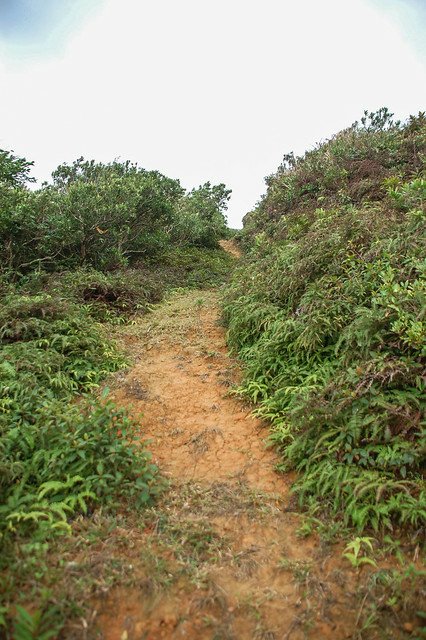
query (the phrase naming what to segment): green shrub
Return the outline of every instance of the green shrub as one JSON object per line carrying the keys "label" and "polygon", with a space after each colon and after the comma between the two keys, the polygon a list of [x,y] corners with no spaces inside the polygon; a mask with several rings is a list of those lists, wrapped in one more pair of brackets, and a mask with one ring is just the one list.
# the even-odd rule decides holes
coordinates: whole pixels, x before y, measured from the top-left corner
{"label": "green shrub", "polygon": [[156,171],[148,171],[128,162],[97,163],[80,158],[72,164],[59,166],[53,174],[53,182],[35,191],[25,188],[31,163],[0,150],[0,256],[3,266],[16,276],[42,269],[49,272],[80,267],[106,271],[126,268],[140,261],[161,261],[162,254],[172,246],[194,246],[217,247],[219,239],[226,235],[226,223],[224,215],[231,192],[222,184],[213,186],[209,182],[186,194],[179,181],[167,177]]}
{"label": "green shrub", "polygon": [[91,391],[110,372],[122,366],[123,360],[85,308],[47,294],[23,295],[16,292],[4,297],[0,315],[0,445],[1,453],[0,480],[0,540],[6,543],[10,534],[42,533],[46,536],[69,529],[68,520],[76,514],[87,512],[88,507],[95,504],[107,504],[120,495],[143,503],[153,492],[154,469],[143,446],[133,445],[136,427],[125,414],[106,401],[84,400],[77,403],[73,399],[76,395]]}
{"label": "green shrub", "polygon": [[49,286],[62,293],[78,303],[83,304],[89,309],[92,316],[101,321],[106,320],[110,321],[122,317],[126,317],[129,313],[144,312],[153,304],[161,301],[165,290],[166,284],[151,275],[147,270],[139,269],[129,269],[117,271],[110,273],[103,273],[98,271],[78,269],[78,270],[57,275],[49,280]]}
{"label": "green shrub", "polygon": [[148,502],[154,493],[155,467],[149,462],[150,456],[141,444],[131,444],[139,435],[137,426],[128,418],[123,410],[116,409],[111,403],[88,401],[73,405],[59,399],[33,408],[32,415],[19,416],[15,425],[9,424],[9,428],[1,421],[2,436],[1,447],[2,458],[1,481],[0,532],[3,536],[11,533],[22,535],[30,533],[38,539],[50,537],[56,531],[70,531],[69,520],[79,513],[85,514],[96,505],[117,506],[117,499],[121,497],[139,506]]}
{"label": "green shrub", "polygon": [[[426,350],[426,264],[424,255],[426,224],[424,179],[421,175],[405,182],[398,177],[386,182],[379,199],[327,208],[316,208],[300,211],[298,203],[292,207],[284,201],[266,228],[262,216],[250,218],[245,242],[251,247],[242,267],[236,272],[225,302],[225,316],[229,325],[229,342],[245,363],[246,378],[241,390],[258,404],[257,413],[272,422],[271,441],[277,445],[283,457],[281,469],[297,469],[300,473],[294,488],[302,504],[343,515],[345,521],[361,530],[367,526],[392,528],[396,524],[419,527],[426,519],[426,492],[422,472],[425,460],[425,399],[424,370]],[[382,154],[389,158],[389,171],[399,167],[400,148],[393,137],[405,138],[413,120],[403,127],[399,125],[384,129],[349,130],[332,140],[340,140],[344,159],[357,151],[347,144],[354,136],[368,158],[380,141]],[[311,183],[312,157],[309,153],[286,170],[290,183],[304,173]],[[276,204],[276,181],[281,189],[281,172],[269,182],[267,194],[258,209],[264,212]],[[318,163],[328,162],[330,143],[317,149]],[[425,121],[420,117],[418,133],[420,147],[424,138]],[[328,188],[332,190],[340,178],[333,178]]]}
{"label": "green shrub", "polygon": [[174,243],[178,245],[190,245],[212,248],[217,247],[220,239],[226,237],[227,231],[225,213],[231,192],[222,184],[213,186],[208,182],[184,196],[178,203],[176,219],[171,229],[171,235]]}

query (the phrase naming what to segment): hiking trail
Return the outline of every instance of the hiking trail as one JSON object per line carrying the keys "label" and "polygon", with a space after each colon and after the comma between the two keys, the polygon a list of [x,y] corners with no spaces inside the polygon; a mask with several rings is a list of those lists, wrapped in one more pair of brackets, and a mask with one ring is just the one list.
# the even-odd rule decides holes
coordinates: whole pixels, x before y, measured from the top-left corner
{"label": "hiking trail", "polygon": [[[110,555],[128,559],[129,575],[121,578],[94,601],[94,615],[103,640],[156,640],[160,638],[185,638],[195,640],[334,638],[351,638],[359,613],[354,606],[358,573],[349,569],[338,551],[314,535],[303,537],[303,519],[292,505],[289,490],[293,476],[276,473],[277,455],[264,444],[268,434],[267,426],[252,416],[252,409],[231,392],[241,379],[240,367],[227,351],[217,291],[175,292],[151,313],[119,329],[119,339],[133,362],[130,367],[116,375],[110,385],[112,398],[139,420],[155,461],[170,484],[155,506],[136,517],[133,527],[116,531],[106,543]],[[237,249],[224,245],[237,256]]]}

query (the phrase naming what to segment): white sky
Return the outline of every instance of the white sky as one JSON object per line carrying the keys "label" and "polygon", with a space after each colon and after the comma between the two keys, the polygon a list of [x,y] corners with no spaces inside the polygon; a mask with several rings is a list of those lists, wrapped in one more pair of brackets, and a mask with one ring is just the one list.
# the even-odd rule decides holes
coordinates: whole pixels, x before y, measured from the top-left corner
{"label": "white sky", "polygon": [[59,163],[82,156],[99,160],[128,159],[181,180],[187,189],[207,181],[224,183],[234,190],[229,210],[229,225],[239,227],[242,216],[251,209],[265,190],[263,178],[277,169],[284,153],[293,150],[300,153],[361,117],[363,110],[387,106],[401,119],[426,108],[426,0],[209,0],[0,0],[5,5],[0,10],[0,146],[35,161],[35,176],[45,180]]}

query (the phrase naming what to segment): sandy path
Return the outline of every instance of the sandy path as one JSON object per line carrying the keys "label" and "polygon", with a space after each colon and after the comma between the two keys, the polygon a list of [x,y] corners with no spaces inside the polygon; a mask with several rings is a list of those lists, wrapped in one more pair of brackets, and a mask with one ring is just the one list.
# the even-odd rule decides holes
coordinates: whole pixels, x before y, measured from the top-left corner
{"label": "sandy path", "polygon": [[241,251],[237,245],[231,240],[221,240],[220,243],[223,249],[232,255],[236,258],[242,257],[241,256]]}

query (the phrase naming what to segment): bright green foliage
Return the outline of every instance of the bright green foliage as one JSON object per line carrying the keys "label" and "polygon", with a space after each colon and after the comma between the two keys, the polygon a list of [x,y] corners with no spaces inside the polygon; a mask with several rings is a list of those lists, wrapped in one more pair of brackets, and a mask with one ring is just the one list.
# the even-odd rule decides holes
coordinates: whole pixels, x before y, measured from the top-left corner
{"label": "bright green foliage", "polygon": [[[271,441],[277,444],[283,456],[282,469],[297,469],[300,473],[295,489],[302,503],[336,514],[342,513],[345,521],[361,530],[367,526],[392,528],[395,523],[416,527],[426,519],[426,492],[422,475],[425,446],[425,387],[426,231],[424,159],[426,155],[426,120],[422,114],[401,126],[370,114],[368,127],[353,126],[300,159],[291,158],[268,182],[268,191],[257,210],[248,216],[243,237],[250,250],[228,292],[225,311],[229,327],[229,342],[245,362],[246,378],[242,389],[258,406],[257,413],[272,422]],[[364,190],[366,177],[360,178],[360,166],[369,165],[368,190]]]}
{"label": "bright green foliage", "polygon": [[124,413],[105,401],[83,400],[78,403],[70,402],[75,394],[87,392],[96,387],[104,376],[122,365],[123,361],[85,309],[45,294],[32,296],[12,292],[4,299],[0,317],[0,336],[2,344],[0,352],[0,449],[1,453],[0,484],[0,540],[7,544],[10,534],[32,532],[47,537],[54,532],[69,530],[69,518],[78,513],[86,513],[89,507],[98,503],[110,504],[120,495],[141,504],[149,499],[155,469],[149,462],[147,453],[143,447],[130,444],[134,439],[136,427]]}
{"label": "bright green foliage", "polygon": [[31,614],[24,608],[18,605],[17,608],[17,614],[14,623],[13,634],[14,640],[49,640],[56,637],[61,627],[61,625],[56,618],[54,610],[45,612],[40,609]]}
{"label": "bright green foliage", "polygon": [[372,538],[368,537],[357,537],[347,544],[342,555],[351,563],[352,567],[358,568],[364,564],[369,564],[373,566],[377,566],[377,562],[368,556],[368,552],[373,552]]}

